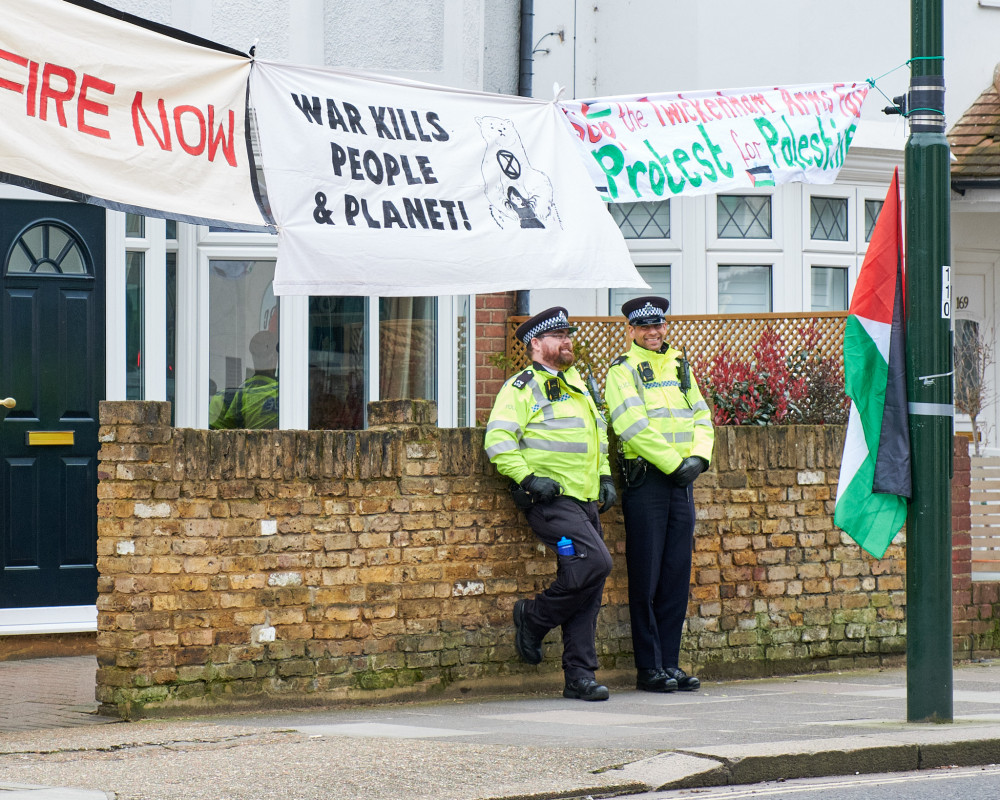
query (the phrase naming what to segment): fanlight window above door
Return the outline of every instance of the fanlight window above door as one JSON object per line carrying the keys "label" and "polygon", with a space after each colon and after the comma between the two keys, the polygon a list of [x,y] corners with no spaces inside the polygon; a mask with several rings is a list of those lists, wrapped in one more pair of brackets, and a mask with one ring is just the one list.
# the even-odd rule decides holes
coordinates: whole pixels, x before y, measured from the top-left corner
{"label": "fanlight window above door", "polygon": [[8,254],[5,266],[8,275],[28,274],[87,275],[91,274],[87,251],[79,236],[71,229],[62,224],[50,221],[36,222],[25,230],[17,239]]}

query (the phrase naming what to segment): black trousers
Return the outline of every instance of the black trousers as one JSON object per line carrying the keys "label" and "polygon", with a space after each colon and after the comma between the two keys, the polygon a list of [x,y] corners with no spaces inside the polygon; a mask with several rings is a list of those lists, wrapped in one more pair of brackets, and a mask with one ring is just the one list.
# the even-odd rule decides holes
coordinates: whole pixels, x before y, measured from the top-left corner
{"label": "black trousers", "polygon": [[559,538],[565,536],[573,541],[576,554],[572,556],[558,556],[556,580],[526,605],[526,623],[541,635],[555,627],[562,627],[563,650],[562,665],[567,681],[594,677],[598,665],[595,642],[597,617],[601,606],[604,583],[612,567],[611,556],[605,545],[596,502],[581,502],[568,496],[559,496],[549,503],[533,505],[525,511],[526,518],[538,539],[555,552]]}
{"label": "black trousers", "polygon": [[626,555],[631,626],[636,669],[677,668],[681,636],[689,599],[695,517],[692,486],[681,487],[654,466],[648,464],[645,479],[637,488],[626,487],[623,493],[623,507],[626,535]]}

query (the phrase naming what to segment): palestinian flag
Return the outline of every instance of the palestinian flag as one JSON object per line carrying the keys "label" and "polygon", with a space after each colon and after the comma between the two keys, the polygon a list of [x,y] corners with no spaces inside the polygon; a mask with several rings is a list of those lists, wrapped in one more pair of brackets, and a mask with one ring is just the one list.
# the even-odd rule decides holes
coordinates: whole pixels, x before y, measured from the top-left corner
{"label": "palestinian flag", "polygon": [[837,493],[834,522],[870,554],[880,559],[906,520],[907,500],[911,495],[911,464],[906,386],[903,310],[903,254],[897,169],[877,221],[852,298],[844,336],[845,391],[852,400]]}

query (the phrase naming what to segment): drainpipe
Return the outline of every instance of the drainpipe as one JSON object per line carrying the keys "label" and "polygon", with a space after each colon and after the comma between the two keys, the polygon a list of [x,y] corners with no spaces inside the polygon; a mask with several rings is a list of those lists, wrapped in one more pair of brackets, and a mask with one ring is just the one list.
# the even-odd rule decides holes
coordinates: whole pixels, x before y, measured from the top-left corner
{"label": "drainpipe", "polygon": [[[518,95],[524,97],[532,97],[533,35],[534,0],[521,0],[520,7],[519,78]],[[515,315],[526,316],[530,313],[530,292],[526,290],[517,290],[515,297]]]}

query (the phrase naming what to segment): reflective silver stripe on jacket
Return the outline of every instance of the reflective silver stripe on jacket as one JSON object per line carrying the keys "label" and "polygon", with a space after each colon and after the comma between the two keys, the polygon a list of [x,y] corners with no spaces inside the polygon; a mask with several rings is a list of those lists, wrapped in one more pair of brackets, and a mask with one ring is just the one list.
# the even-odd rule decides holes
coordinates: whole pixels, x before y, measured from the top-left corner
{"label": "reflective silver stripe on jacket", "polygon": [[662,434],[666,442],[671,443],[693,442],[694,436],[693,432],[666,432]]}
{"label": "reflective silver stripe on jacket", "polygon": [[697,426],[704,426],[712,429],[712,422],[708,419],[701,419],[699,420],[695,420],[694,425]]}
{"label": "reflective silver stripe on jacket", "polygon": [[547,419],[540,422],[527,423],[526,430],[545,430],[568,429],[577,429],[586,427],[585,422],[581,417],[563,417],[559,418]]}
{"label": "reflective silver stripe on jacket", "polygon": [[570,442],[563,442],[533,439],[523,439],[520,444],[520,449],[534,449],[554,452],[575,453],[588,453],[588,446],[586,443]]}
{"label": "reflective silver stripe on jacket", "polygon": [[698,411],[708,411],[709,407],[706,401],[702,400],[698,400],[693,406],[693,410]]}
{"label": "reflective silver stripe on jacket", "polygon": [[611,417],[613,422],[615,421],[630,408],[635,407],[642,407],[646,404],[638,397],[632,396],[624,399],[611,413]]}
{"label": "reflective silver stripe on jacket", "polygon": [[486,455],[492,460],[497,455],[506,452],[514,451],[519,449],[519,443],[511,440],[506,440],[486,448]]}
{"label": "reflective silver stripe on jacket", "polygon": [[521,433],[520,425],[516,421],[510,420],[495,420],[489,422],[486,429],[486,434],[494,430],[505,430],[513,433],[520,437]]}
{"label": "reflective silver stripe on jacket", "polygon": [[535,402],[539,409],[544,420],[550,420],[555,418],[555,409],[545,394],[539,382],[533,376],[528,383],[531,389]]}
{"label": "reflective silver stripe on jacket", "polygon": [[644,417],[631,425],[621,433],[620,438],[623,441],[628,441],[650,425],[649,420]]}

